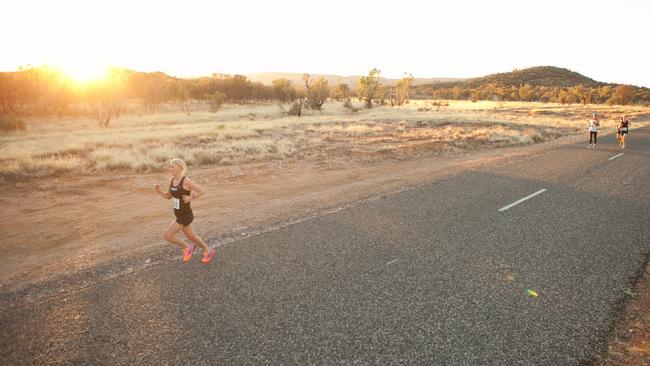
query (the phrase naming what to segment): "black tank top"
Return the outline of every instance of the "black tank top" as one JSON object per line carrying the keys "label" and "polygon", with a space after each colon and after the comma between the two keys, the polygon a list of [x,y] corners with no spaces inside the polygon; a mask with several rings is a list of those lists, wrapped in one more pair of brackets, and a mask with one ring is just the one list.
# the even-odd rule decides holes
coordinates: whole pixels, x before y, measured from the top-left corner
{"label": "black tank top", "polygon": [[620,124],[620,127],[623,128],[627,128],[629,123],[629,121],[627,120],[622,120]]}
{"label": "black tank top", "polygon": [[191,191],[183,188],[183,184],[185,177],[183,177],[178,185],[176,186],[173,185],[173,177],[170,183],[170,191],[172,195],[173,205],[175,213],[182,213],[191,212],[190,203],[185,203],[182,196],[187,195],[188,197],[191,193]]}

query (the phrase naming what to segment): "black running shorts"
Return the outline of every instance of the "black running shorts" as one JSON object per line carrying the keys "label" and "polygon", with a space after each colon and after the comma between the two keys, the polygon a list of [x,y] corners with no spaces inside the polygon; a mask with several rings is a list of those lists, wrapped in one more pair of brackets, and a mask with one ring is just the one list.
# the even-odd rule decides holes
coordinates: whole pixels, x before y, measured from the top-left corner
{"label": "black running shorts", "polygon": [[184,226],[189,226],[192,222],[194,218],[192,212],[190,211],[191,212],[179,213],[175,213],[176,217],[176,222],[181,225]]}

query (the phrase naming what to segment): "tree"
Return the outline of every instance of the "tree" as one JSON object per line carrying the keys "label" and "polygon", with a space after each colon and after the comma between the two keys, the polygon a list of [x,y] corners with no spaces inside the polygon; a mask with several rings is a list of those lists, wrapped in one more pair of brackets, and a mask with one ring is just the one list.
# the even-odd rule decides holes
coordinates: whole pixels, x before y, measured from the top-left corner
{"label": "tree", "polygon": [[457,86],[454,86],[451,91],[453,98],[453,99],[458,100],[463,99],[464,94],[464,90],[461,88]]}
{"label": "tree", "polygon": [[353,108],[351,99],[352,97],[352,92],[348,84],[341,83],[333,90],[331,94],[333,99],[337,101],[342,101],[345,108],[351,109]]}
{"label": "tree", "polygon": [[342,83],[336,86],[333,90],[331,94],[332,98],[337,101],[344,101],[352,96],[352,92],[348,84]]}
{"label": "tree", "polygon": [[217,91],[212,96],[210,101],[211,103],[211,112],[216,113],[220,108],[222,104],[223,104],[227,97],[225,93]]}
{"label": "tree", "polygon": [[615,88],[611,98],[607,100],[607,104],[615,104],[626,105],[631,103],[636,96],[636,92],[635,88],[629,85],[620,85]]}
{"label": "tree", "polygon": [[130,77],[130,84],[136,97],[140,99],[143,107],[147,113],[154,113],[159,105],[173,98],[174,90],[174,83],[169,76],[161,72],[145,73],[141,73],[133,73]]}
{"label": "tree", "polygon": [[381,84],[379,80],[380,70],[375,68],[368,72],[368,76],[361,77],[358,82],[357,91],[358,97],[364,100],[366,108],[372,108],[372,102],[376,95],[378,91]]}
{"label": "tree", "polygon": [[382,106],[386,104],[386,98],[393,99],[394,89],[387,85],[383,84],[381,84],[377,89],[375,95],[376,100],[378,100],[380,106],[381,104]]}
{"label": "tree", "polygon": [[396,103],[399,107],[403,104],[408,102],[409,98],[409,93],[412,82],[414,80],[413,76],[410,74],[404,77],[396,83],[395,89],[396,93]]}
{"label": "tree", "polygon": [[248,80],[246,76],[242,75],[234,75],[233,77],[229,76],[225,78],[223,83],[225,90],[223,90],[226,94],[231,102],[237,103],[241,103],[247,99],[251,99],[252,89],[252,83]]}
{"label": "tree", "polygon": [[[283,111],[289,115],[295,115],[300,117],[302,112],[304,93],[302,90],[297,90],[290,80],[283,78],[272,81],[271,93],[275,99],[279,101],[278,105]],[[286,102],[294,102],[287,110],[282,104]]]}
{"label": "tree", "polygon": [[252,99],[257,101],[262,100],[268,100],[272,99],[272,92],[271,87],[265,85],[261,82],[255,82],[251,84],[251,95]]}
{"label": "tree", "polygon": [[296,97],[296,91],[290,80],[284,78],[280,78],[272,81],[271,91],[272,97],[282,103],[294,101]]}
{"label": "tree", "polygon": [[578,102],[578,97],[568,89],[561,89],[558,96],[559,100],[562,104],[573,104],[577,102]]}
{"label": "tree", "polygon": [[54,110],[59,120],[61,119],[66,112],[68,112],[69,106],[73,104],[78,98],[77,91],[71,80],[63,78],[52,82],[48,92],[47,102],[50,108]]}
{"label": "tree", "polygon": [[590,89],[585,87],[581,84],[578,85],[571,88],[570,88],[569,92],[575,95],[576,99],[584,105],[591,103],[593,95],[593,91]]}
{"label": "tree", "polygon": [[613,92],[612,86],[606,85],[597,89],[595,93],[598,102],[601,103],[605,103],[611,96]]}
{"label": "tree", "polygon": [[14,73],[14,106],[14,113],[20,113],[23,109],[23,107],[29,104],[34,105],[42,96],[44,92],[46,83],[43,82],[43,71],[39,68],[27,66],[19,68],[18,72]]}
{"label": "tree", "polygon": [[112,69],[109,74],[105,79],[95,81],[86,85],[83,91],[86,101],[90,107],[99,125],[104,128],[108,127],[111,119],[118,117],[122,108],[122,104],[126,98],[126,76],[122,70]]}
{"label": "tree", "polygon": [[172,84],[172,93],[174,100],[178,103],[180,107],[182,112],[188,115],[190,114],[189,106],[190,100],[190,85],[189,81],[185,80],[176,80],[176,82]]}
{"label": "tree", "polygon": [[0,106],[2,107],[1,114],[7,114],[15,112],[17,107],[16,80],[15,73],[11,72],[0,72]]}
{"label": "tree", "polygon": [[525,101],[530,101],[532,98],[533,93],[533,89],[531,85],[529,84],[524,84],[526,85],[521,85],[518,90],[518,93],[520,100]]}
{"label": "tree", "polygon": [[217,91],[224,91],[222,90],[218,90],[219,84],[219,79],[215,77],[201,77],[203,78],[195,79],[191,80],[191,84],[189,86],[189,90],[190,98],[197,101],[209,101],[212,95]]}
{"label": "tree", "polygon": [[321,110],[324,103],[329,95],[329,91],[328,82],[322,77],[315,81],[312,80],[309,74],[304,74],[303,79],[305,86],[305,96],[307,105],[310,109],[315,110]]}

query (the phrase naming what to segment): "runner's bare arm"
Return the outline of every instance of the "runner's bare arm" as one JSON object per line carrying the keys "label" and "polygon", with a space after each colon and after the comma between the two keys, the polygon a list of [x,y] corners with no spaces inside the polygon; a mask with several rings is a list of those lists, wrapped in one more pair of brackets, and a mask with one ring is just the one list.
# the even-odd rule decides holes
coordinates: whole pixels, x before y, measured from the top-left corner
{"label": "runner's bare arm", "polygon": [[[163,192],[162,191],[159,184],[155,184],[155,188],[156,192],[164,198],[167,199],[171,199],[172,197],[172,196],[171,192],[167,191]],[[171,183],[171,180],[170,181]]]}
{"label": "runner's bare arm", "polygon": [[184,201],[187,203],[192,201],[204,195],[205,193],[201,187],[193,181],[191,179],[187,178],[185,182],[186,187],[191,191],[191,196],[184,196]]}

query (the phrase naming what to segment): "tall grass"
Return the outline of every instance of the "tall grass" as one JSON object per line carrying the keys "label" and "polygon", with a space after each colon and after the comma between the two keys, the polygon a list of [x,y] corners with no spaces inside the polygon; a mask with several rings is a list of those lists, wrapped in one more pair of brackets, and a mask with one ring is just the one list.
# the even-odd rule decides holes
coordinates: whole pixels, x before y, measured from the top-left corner
{"label": "tall grass", "polygon": [[634,116],[649,115],[650,108],[631,107],[615,108],[606,106],[574,107],[540,103],[452,102],[438,111],[424,111],[421,107],[430,102],[414,101],[400,108],[383,106],[351,112],[339,103],[328,103],[321,112],[308,111],[301,117],[289,117],[275,104],[238,106],[224,105],[218,113],[196,112],[189,116],[182,113],[164,113],[140,116],[131,115],[116,119],[108,129],[98,128],[92,120],[82,119],[27,121],[26,129],[0,135],[0,143],[3,153],[0,157],[0,176],[12,181],[61,174],[83,175],[113,171],[142,172],[160,171],[166,160],[178,156],[193,166],[204,166],[287,159],[319,159],[329,155],[347,156],[352,152],[411,152],[414,148],[434,153],[540,142],[565,134],[583,132],[589,114],[596,109],[611,118],[604,120],[605,129],[614,126],[616,116],[625,113]]}

